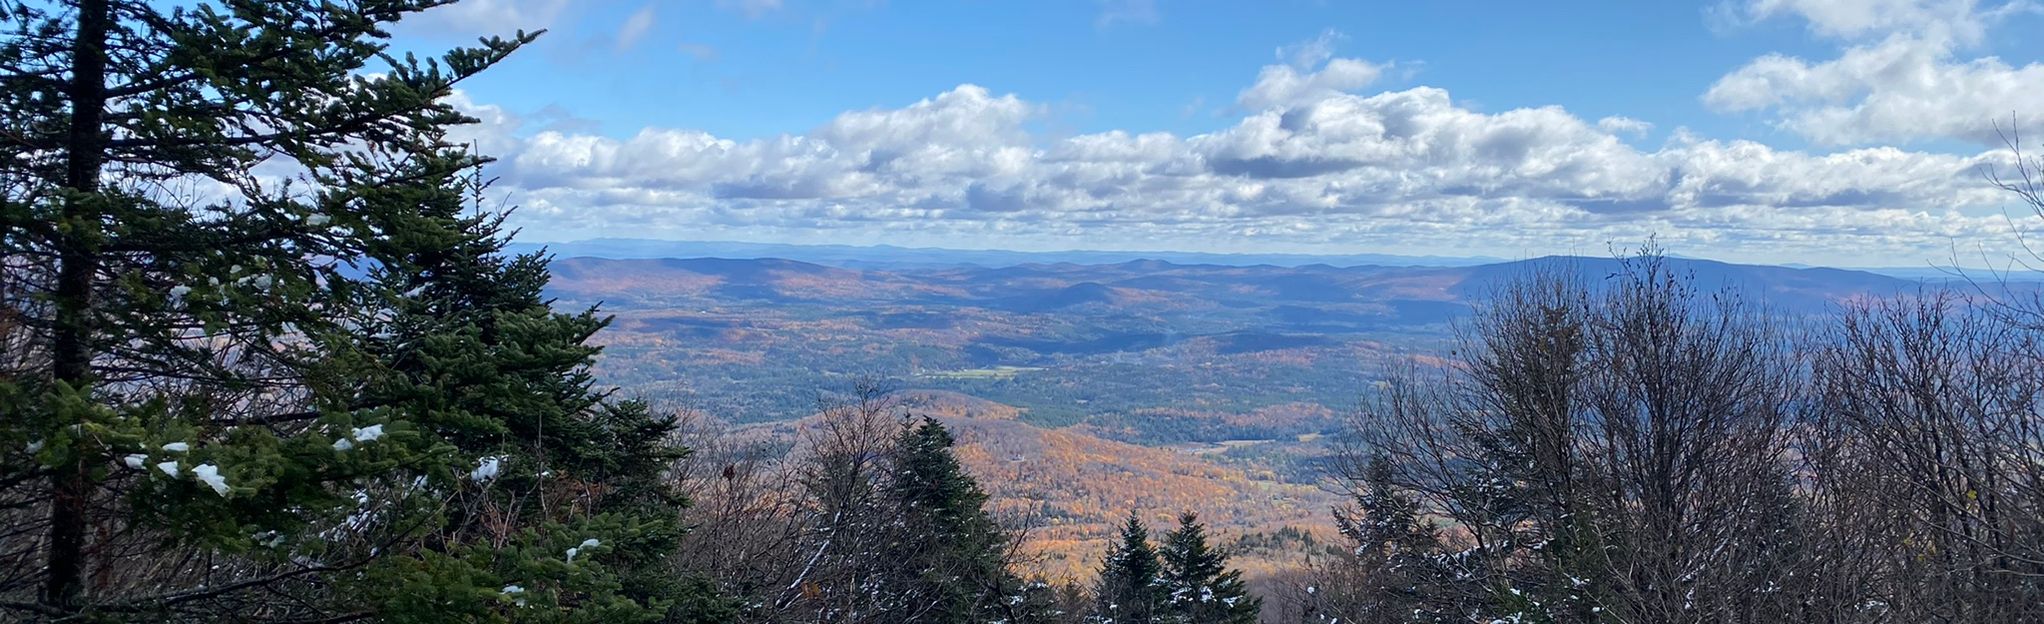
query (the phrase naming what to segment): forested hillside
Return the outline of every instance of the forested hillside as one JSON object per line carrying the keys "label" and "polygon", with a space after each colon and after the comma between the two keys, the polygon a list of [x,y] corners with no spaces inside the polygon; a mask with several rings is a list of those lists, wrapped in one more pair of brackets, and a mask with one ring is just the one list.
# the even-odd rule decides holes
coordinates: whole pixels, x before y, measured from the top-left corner
{"label": "forested hillside", "polygon": [[[1086,579],[1104,541],[1133,508],[1162,523],[1195,500],[1222,537],[1257,539],[1290,529],[1334,542],[1328,461],[1343,438],[1348,419],[1391,371],[1447,353],[1454,347],[1454,329],[1493,293],[1527,275],[1553,271],[1599,288],[1625,265],[1615,259],[1571,257],[1463,267],[1379,267],[1178,265],[1164,262],[855,269],[772,259],[557,259],[549,292],[571,307],[603,304],[616,321],[592,340],[607,349],[595,370],[605,382],[739,429],[785,431],[815,414],[818,399],[870,382],[899,392],[924,412],[956,416],[977,424],[961,438],[964,457],[987,481],[995,507],[1030,527],[1028,541],[1052,579]],[[1669,265],[1697,283],[1761,296],[1785,322],[1824,317],[1852,301],[1914,292],[1920,283],[1863,272],[1742,265],[1668,258]],[[1311,549],[1296,546],[1247,552],[1240,562],[1261,582]]]}

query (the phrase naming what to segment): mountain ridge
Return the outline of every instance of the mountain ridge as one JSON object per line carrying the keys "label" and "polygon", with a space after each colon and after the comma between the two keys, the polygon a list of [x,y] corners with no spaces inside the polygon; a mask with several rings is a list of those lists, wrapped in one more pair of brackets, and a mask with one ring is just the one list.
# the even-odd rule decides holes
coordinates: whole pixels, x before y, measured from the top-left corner
{"label": "mountain ridge", "polygon": [[[713,258],[734,260],[781,259],[842,268],[920,268],[967,267],[998,268],[1033,264],[1138,264],[1155,260],[1177,265],[1264,266],[1287,268],[1342,268],[1362,266],[1407,267],[1462,267],[1519,262],[1555,257],[1598,258],[1584,255],[1554,255],[1514,260],[1495,256],[1408,255],[1379,253],[1324,254],[1309,253],[1197,252],[1161,250],[1068,250],[1032,251],[876,245],[760,243],[728,241],[679,241],[621,238],[601,238],[570,241],[509,243],[507,251],[521,253],[544,251],[560,258],[653,259]],[[1927,262],[1920,266],[1858,267],[1814,265],[1803,263],[1744,263],[1670,255],[1673,259],[1798,269],[1823,268],[1865,272],[1905,279],[2005,281],[2023,282],[2044,281],[2044,274],[2009,267],[1995,268],[1963,267]]]}
{"label": "mountain ridge", "polygon": [[1109,264],[1158,260],[1179,263],[1209,263],[1234,266],[1261,264],[1296,266],[1318,263],[1335,264],[1379,264],[1399,266],[1464,266],[1504,260],[1496,257],[1375,254],[1242,253],[1126,250],[1077,250],[1025,251],[990,249],[961,249],[884,245],[817,245],[720,241],[668,241],[644,239],[601,238],[584,240],[552,242],[513,242],[506,250],[521,253],[546,250],[560,257],[597,257],[613,259],[637,259],[707,257],[738,259],[780,258],[830,265],[855,266],[949,266],[978,265],[991,268],[1029,263]]}
{"label": "mountain ridge", "polygon": [[[1115,305],[1159,299],[1252,307],[1271,302],[1337,304],[1419,302],[1472,303],[1510,279],[1534,273],[1563,273],[1591,285],[1618,271],[1621,259],[1584,256],[1549,256],[1532,259],[1455,267],[1303,265],[1299,266],[1188,264],[1153,259],[1109,264],[1029,263],[999,267],[959,266],[839,267],[791,259],[664,258],[660,259],[560,258],[555,261],[556,291],[567,294],[609,299],[690,293],[748,300],[819,302],[849,300],[929,305],[980,305],[1012,310],[1044,312],[1077,305]],[[1742,264],[1700,259],[1666,258],[1668,269],[1694,276],[1699,287],[1741,289],[1802,312],[1862,295],[1889,295],[1955,281],[1896,277],[1855,269]]]}

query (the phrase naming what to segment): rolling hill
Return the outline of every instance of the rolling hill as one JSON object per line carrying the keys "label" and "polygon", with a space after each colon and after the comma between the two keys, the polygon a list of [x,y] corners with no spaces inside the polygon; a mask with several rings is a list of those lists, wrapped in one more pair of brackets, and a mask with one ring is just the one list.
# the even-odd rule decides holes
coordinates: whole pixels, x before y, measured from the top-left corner
{"label": "rolling hill", "polygon": [[[1292,530],[1326,534],[1328,508],[1342,501],[1317,488],[1329,440],[1387,365],[1447,349],[1453,324],[1506,281],[1533,273],[1562,274],[1596,287],[1620,268],[1610,258],[1556,257],[1469,267],[1180,264],[1162,261],[858,267],[779,259],[557,259],[550,293],[569,307],[601,303],[616,321],[594,339],[607,348],[596,370],[602,380],[661,403],[689,406],[740,428],[785,432],[813,413],[819,398],[868,380],[935,400],[922,405],[959,429],[961,458],[981,477],[1002,513],[1031,520],[1042,571],[1064,577],[1087,571],[1116,519],[1132,508],[1160,520],[1182,509],[1198,509],[1223,537]],[[1858,297],[1912,292],[1924,282],[1850,270],[1756,266],[1671,258],[1671,268],[1693,276],[1701,288],[1732,288],[1786,315],[1817,314]]]}

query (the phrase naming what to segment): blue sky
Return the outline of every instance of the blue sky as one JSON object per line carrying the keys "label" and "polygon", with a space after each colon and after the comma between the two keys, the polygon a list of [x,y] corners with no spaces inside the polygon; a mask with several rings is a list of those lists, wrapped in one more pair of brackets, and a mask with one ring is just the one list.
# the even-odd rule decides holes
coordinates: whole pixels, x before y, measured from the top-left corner
{"label": "blue sky", "polygon": [[487,122],[464,134],[504,159],[496,173],[528,241],[610,236],[1030,249],[1182,249],[1206,251],[1467,252],[1505,256],[1589,252],[1656,236],[1680,253],[1745,260],[1912,265],[2014,240],[2007,198],[1984,187],[1981,167],[2007,164],[1990,125],[2013,114],[2044,114],[2044,45],[2022,40],[2044,22],[2035,4],[1927,0],[1742,0],[1688,4],[1672,2],[950,2],[754,0],[466,0],[400,28],[403,44],[423,51],[518,27],[550,29],[538,44],[464,87],[458,102]]}
{"label": "blue sky", "polygon": [[[814,126],[845,110],[902,105],[966,82],[1063,106],[1061,121],[1082,132],[1109,130],[1203,132],[1226,126],[1225,108],[1246,78],[1277,59],[1275,50],[1336,31],[1338,53],[1404,65],[1389,83],[1452,83],[1465,99],[1504,107],[1558,104],[1596,116],[1651,110],[1674,114],[1687,123],[1725,125],[1727,121],[1704,112],[1696,96],[1729,67],[1803,39],[1797,29],[1761,24],[1712,33],[1703,8],[1676,3],[1630,3],[1617,14],[1580,2],[1573,12],[1535,3],[1390,3],[1389,8],[1311,3],[1209,3],[1166,20],[1159,7],[1145,19],[1121,18],[1092,3],[933,3],[831,6],[806,16],[791,8],[751,19],[710,2],[633,4],[612,1],[561,16],[539,50],[493,73],[470,89],[516,107],[568,106],[620,133],[648,124],[696,127],[734,138],[753,138]],[[636,42],[621,44],[616,34],[633,13],[650,10],[654,23]]]}

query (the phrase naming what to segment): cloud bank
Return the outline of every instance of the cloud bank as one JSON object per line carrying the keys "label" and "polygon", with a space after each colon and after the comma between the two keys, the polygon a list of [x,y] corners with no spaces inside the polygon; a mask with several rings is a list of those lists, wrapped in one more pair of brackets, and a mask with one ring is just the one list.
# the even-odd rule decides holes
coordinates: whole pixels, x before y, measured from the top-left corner
{"label": "cloud bank", "polygon": [[[521,210],[517,223],[538,240],[617,236],[1048,248],[1183,248],[1272,251],[1369,251],[1511,255],[1595,252],[1655,235],[1684,253],[1756,260],[1918,265],[1949,256],[1953,246],[2012,243],[2002,195],[1983,181],[1983,170],[2010,164],[1992,141],[1992,121],[2011,109],[2044,111],[2044,68],[1962,56],[2002,9],[1957,2],[1763,0],[1731,8],[1739,20],[1801,19],[1816,36],[1839,42],[1839,58],[1814,61],[1771,55],[1734,69],[1700,95],[1708,106],[1731,113],[1762,115],[1817,147],[1788,150],[1753,141],[1703,138],[1678,127],[1653,145],[1640,145],[1654,124],[1633,116],[1586,120],[1556,106],[1484,112],[1433,86],[1371,91],[1389,64],[1334,55],[1337,32],[1279,51],[1279,60],[1245,82],[1229,125],[1205,134],[1103,132],[1062,136],[1041,131],[1048,105],[967,83],[902,107],[849,111],[809,131],[740,141],[685,128],[644,128],[626,138],[541,129],[494,106],[458,101],[486,122],[464,132],[502,159],[495,172]],[[1944,153],[1878,144],[1913,140],[1964,141],[1978,149]]]}

